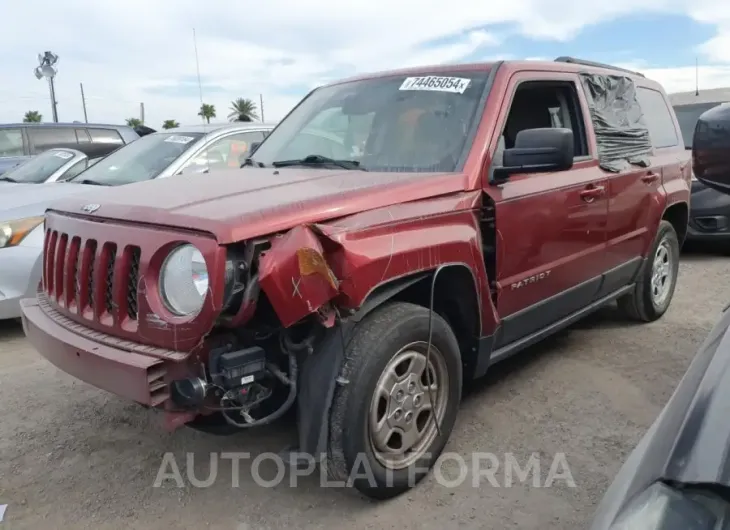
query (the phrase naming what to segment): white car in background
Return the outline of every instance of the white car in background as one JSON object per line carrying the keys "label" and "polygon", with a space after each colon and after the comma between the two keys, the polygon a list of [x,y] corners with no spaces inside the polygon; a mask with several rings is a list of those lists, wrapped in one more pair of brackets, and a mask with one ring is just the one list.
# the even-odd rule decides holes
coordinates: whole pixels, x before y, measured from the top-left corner
{"label": "white car in background", "polygon": [[117,146],[102,145],[102,149],[83,150],[67,148],[52,148],[8,170],[0,176],[0,194],[13,184],[43,184],[57,182],[61,182],[72,179],[109,153],[118,148]]}

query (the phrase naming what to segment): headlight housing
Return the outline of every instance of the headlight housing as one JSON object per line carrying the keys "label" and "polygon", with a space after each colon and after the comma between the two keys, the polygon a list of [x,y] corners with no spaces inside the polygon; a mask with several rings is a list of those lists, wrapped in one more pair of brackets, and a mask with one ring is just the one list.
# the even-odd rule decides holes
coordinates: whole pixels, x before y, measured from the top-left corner
{"label": "headlight housing", "polygon": [[160,273],[159,282],[159,289],[161,298],[169,311],[178,316],[191,316],[199,313],[203,306],[209,287],[209,275],[203,254],[194,246],[187,243],[174,249],[167,257],[163,263]]}
{"label": "headlight housing", "polygon": [[634,500],[619,516],[609,529],[612,530],[714,530],[718,522],[724,518],[723,514],[727,507],[725,501],[713,495],[690,490],[682,491],[674,489],[662,483],[655,483],[639,495]]}
{"label": "headlight housing", "polygon": [[26,236],[34,229],[44,221],[44,216],[26,218],[5,222],[0,222],[0,249],[4,248],[13,247],[19,245]]}

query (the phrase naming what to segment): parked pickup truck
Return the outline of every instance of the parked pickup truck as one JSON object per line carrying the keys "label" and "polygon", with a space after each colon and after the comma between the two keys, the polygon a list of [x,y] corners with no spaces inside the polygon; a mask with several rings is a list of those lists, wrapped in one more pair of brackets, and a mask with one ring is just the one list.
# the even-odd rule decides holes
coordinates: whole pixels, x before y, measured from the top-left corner
{"label": "parked pickup truck", "polygon": [[183,426],[219,433],[265,425],[296,409],[299,444],[287,457],[310,455],[329,473],[374,498],[393,497],[418,483],[433,465],[453,430],[464,382],[485,375],[489,367],[613,301],[632,319],[647,322],[660,318],[670,304],[677,280],[679,251],[686,233],[691,167],[674,114],[661,87],[637,73],[569,58],[548,62],[502,62],[417,68],[367,75],[317,88],[305,97],[237,169],[151,181],[64,198],[46,212],[43,280],[36,299],[22,300],[23,329],[36,349],[53,364],[83,381],[149,407],[162,409],[168,430]]}

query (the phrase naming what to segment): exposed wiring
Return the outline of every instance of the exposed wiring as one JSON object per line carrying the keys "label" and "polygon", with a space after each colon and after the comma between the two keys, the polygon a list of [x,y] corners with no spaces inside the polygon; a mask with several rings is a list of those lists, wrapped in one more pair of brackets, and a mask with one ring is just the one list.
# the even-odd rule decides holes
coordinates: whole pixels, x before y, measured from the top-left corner
{"label": "exposed wiring", "polygon": [[298,368],[295,355],[290,353],[289,356],[289,371],[288,378],[290,382],[290,389],[289,394],[285,402],[275,411],[271,414],[262,418],[249,422],[243,423],[236,420],[231,417],[223,410],[221,410],[222,415],[228,423],[236,427],[244,429],[254,427],[258,427],[269,424],[283,416],[291,407],[295,402],[297,394],[297,374]]}

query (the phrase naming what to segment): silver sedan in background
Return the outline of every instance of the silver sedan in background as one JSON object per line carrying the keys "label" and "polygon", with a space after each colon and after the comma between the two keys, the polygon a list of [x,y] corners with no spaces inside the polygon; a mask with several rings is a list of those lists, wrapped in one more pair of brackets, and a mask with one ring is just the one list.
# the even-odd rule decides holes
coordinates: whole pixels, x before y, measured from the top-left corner
{"label": "silver sedan in background", "polygon": [[251,122],[185,127],[152,133],[121,147],[71,179],[47,184],[0,184],[0,320],[20,317],[19,299],[35,296],[41,277],[43,239],[43,217],[47,208],[56,200],[71,194],[82,193],[96,186],[119,186],[156,178],[163,178],[188,173],[199,173],[201,179],[209,169],[239,168],[251,152],[253,145],[261,142],[275,126]]}

